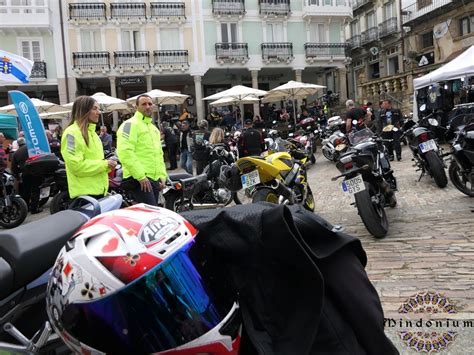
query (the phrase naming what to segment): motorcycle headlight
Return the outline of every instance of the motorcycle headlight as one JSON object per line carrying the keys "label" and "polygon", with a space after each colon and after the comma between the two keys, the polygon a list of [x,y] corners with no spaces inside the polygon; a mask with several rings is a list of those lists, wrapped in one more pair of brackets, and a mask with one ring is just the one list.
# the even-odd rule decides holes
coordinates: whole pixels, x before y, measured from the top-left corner
{"label": "motorcycle headlight", "polygon": [[438,126],[438,121],[436,119],[432,118],[428,119],[429,124],[433,126]]}

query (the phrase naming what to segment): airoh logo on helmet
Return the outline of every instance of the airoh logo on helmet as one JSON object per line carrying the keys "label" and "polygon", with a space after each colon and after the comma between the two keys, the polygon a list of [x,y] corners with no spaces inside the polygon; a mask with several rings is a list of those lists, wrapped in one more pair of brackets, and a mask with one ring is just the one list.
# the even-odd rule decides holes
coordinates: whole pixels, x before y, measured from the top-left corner
{"label": "airoh logo on helmet", "polygon": [[139,239],[143,244],[148,245],[154,243],[160,242],[167,234],[168,236],[170,232],[179,228],[179,224],[175,219],[168,217],[161,217],[158,219],[154,219],[148,222],[141,230],[139,234]]}

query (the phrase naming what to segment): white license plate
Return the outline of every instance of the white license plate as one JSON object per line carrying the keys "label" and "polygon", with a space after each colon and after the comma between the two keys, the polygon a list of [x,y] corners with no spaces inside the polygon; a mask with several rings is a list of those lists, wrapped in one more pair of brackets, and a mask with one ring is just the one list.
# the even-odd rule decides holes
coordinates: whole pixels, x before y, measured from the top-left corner
{"label": "white license plate", "polygon": [[41,188],[40,191],[40,199],[42,199],[50,196],[50,188],[49,186],[47,187]]}
{"label": "white license plate", "polygon": [[361,175],[357,175],[356,177],[346,180],[342,182],[342,190],[346,193],[353,195],[361,191],[365,190],[365,185]]}
{"label": "white license plate", "polygon": [[432,150],[436,151],[438,150],[437,147],[436,142],[432,139],[418,145],[422,153],[424,153]]}
{"label": "white license plate", "polygon": [[255,185],[260,183],[260,180],[258,170],[255,170],[249,173],[241,175],[241,180],[243,189],[246,189],[251,187]]}

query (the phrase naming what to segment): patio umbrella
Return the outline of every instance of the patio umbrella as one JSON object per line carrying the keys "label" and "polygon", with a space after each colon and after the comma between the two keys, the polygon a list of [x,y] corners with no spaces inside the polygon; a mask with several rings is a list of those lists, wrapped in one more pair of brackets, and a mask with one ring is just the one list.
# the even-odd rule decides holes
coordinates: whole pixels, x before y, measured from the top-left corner
{"label": "patio umbrella", "polygon": [[[128,104],[124,100],[113,97],[101,92],[99,92],[92,95],[92,97],[96,100],[100,107],[101,111],[101,124],[104,125],[103,116],[103,112],[108,112],[112,111],[125,110],[129,109]],[[72,108],[73,102],[61,106],[64,108]]]}
{"label": "patio umbrella", "polygon": [[47,113],[42,113],[39,115],[41,119],[58,119],[56,120],[68,119],[71,113],[71,111],[65,111],[67,110],[63,111]]}
{"label": "patio umbrella", "polygon": [[[156,89],[154,89],[141,95],[147,95],[151,97],[153,101],[158,108],[158,121],[160,118],[159,105],[180,105],[184,103],[189,96],[188,95]],[[134,104],[136,100],[140,95],[138,95],[127,99],[127,102]]]}
{"label": "patio umbrella", "polygon": [[[305,83],[294,81],[289,81],[288,83],[284,84],[273,89],[268,92],[262,100],[265,103],[270,102],[274,102],[284,100],[292,100],[303,99],[309,96],[326,87],[320,85]],[[293,102],[294,120],[296,126],[296,106]]]}
{"label": "patio umbrella", "polygon": [[[217,100],[222,98],[227,97],[231,98],[235,100],[234,102],[239,104],[239,107],[243,105],[245,99],[250,97],[253,98],[263,96],[268,92],[261,90],[252,88],[240,85],[237,85],[229,89],[222,91],[204,98],[202,100]],[[242,126],[243,124],[243,109],[244,108],[240,107],[242,115],[241,114],[242,120]]]}
{"label": "patio umbrella", "polygon": [[[217,100],[210,103],[210,106],[220,107],[223,106],[232,105],[237,103],[239,102],[232,97],[224,97],[222,98]],[[255,104],[260,102],[260,99],[256,97],[250,96],[249,96],[242,100],[241,99],[241,103],[246,104]]]}
{"label": "patio umbrella", "polygon": [[[38,113],[47,113],[65,111],[65,109],[59,105],[50,102],[44,101],[41,100],[36,98],[32,98],[31,100]],[[17,113],[13,104],[5,106],[1,107],[0,108],[0,113],[12,114],[17,116]]]}

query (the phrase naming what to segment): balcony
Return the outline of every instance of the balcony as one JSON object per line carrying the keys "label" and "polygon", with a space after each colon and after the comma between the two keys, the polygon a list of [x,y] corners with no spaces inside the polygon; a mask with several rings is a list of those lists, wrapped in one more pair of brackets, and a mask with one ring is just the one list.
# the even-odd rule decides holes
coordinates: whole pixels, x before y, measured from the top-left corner
{"label": "balcony", "polygon": [[276,63],[284,62],[288,63],[292,61],[294,57],[293,56],[293,47],[292,43],[283,42],[281,43],[261,43],[262,56],[262,60],[268,63],[273,62],[278,62]]}
{"label": "balcony", "polygon": [[177,2],[168,2],[154,3],[150,3],[151,17],[149,17],[157,22],[164,21],[168,22],[175,21],[181,22],[186,19],[185,12],[185,3]]}
{"label": "balcony", "polygon": [[110,56],[109,52],[73,52],[73,69],[81,75],[83,71],[87,71],[92,73],[101,71],[104,73],[110,70]]}
{"label": "balcony", "polygon": [[46,80],[47,78],[47,72],[46,63],[43,61],[35,61],[33,65],[30,77],[30,80]]}
{"label": "balcony", "polygon": [[0,3],[0,28],[23,28],[21,29],[32,28],[36,29],[41,28],[50,28],[50,12],[48,6],[47,1],[40,2],[35,0],[29,2],[28,6],[15,5],[21,2],[10,0],[5,0]]}
{"label": "balcony", "polygon": [[345,51],[348,45],[344,43],[304,43],[306,61],[312,63],[316,60],[321,59],[344,59],[345,57]]}
{"label": "balcony", "polygon": [[352,17],[352,10],[349,0],[304,0],[303,7],[303,18],[312,17],[328,16],[335,17]]}
{"label": "balcony", "polygon": [[379,25],[379,38],[381,38],[394,34],[398,33],[398,29],[397,18],[395,17],[389,18],[391,19],[386,20]]}
{"label": "balcony", "polygon": [[137,22],[142,23],[146,21],[146,3],[138,3],[134,2],[132,3],[110,3],[111,15],[111,19],[121,23],[124,22],[129,23],[133,22]]}
{"label": "balcony", "polygon": [[353,0],[352,7],[353,12],[355,13],[358,11],[363,9],[366,5],[371,4],[372,4],[372,1],[368,0]]}
{"label": "balcony", "polygon": [[154,68],[160,72],[165,71],[171,71],[178,70],[185,71],[189,69],[188,56],[188,50],[156,50],[153,52],[154,62]]}
{"label": "balcony", "polygon": [[288,0],[259,0],[260,15],[265,18],[269,17],[287,17],[291,14],[290,1]]}
{"label": "balcony", "polygon": [[456,0],[418,0],[414,3],[402,9],[402,19],[403,25],[408,26],[412,26],[420,24],[428,19],[430,19],[448,11],[458,5]]}
{"label": "balcony", "polygon": [[376,27],[372,27],[367,30],[361,33],[361,44],[364,45],[368,44],[374,41],[378,40],[378,28]]}
{"label": "balcony", "polygon": [[244,64],[249,60],[248,51],[248,43],[215,43],[216,57],[216,61],[221,64],[228,63],[240,63]]}
{"label": "balcony", "polygon": [[377,102],[383,99],[387,99],[388,98],[398,103],[399,105],[404,104],[409,104],[409,97],[413,93],[411,85],[413,78],[413,74],[400,74],[389,76],[379,79],[361,82],[358,82],[358,87],[361,89],[362,97],[358,97],[360,101],[366,100],[367,101]]}
{"label": "balcony", "polygon": [[148,51],[115,51],[114,54],[114,68],[118,70],[122,73],[124,71],[129,71],[134,72],[139,70],[144,72],[150,68],[150,55]]}
{"label": "balcony", "polygon": [[98,23],[106,22],[106,5],[103,3],[69,3],[69,20],[78,23]]}
{"label": "balcony", "polygon": [[354,49],[362,47],[361,46],[361,35],[353,35],[347,42],[347,43],[350,49]]}
{"label": "balcony", "polygon": [[214,15],[218,17],[222,16],[226,16],[230,17],[235,16],[242,17],[245,13],[245,0],[212,0],[212,11]]}

